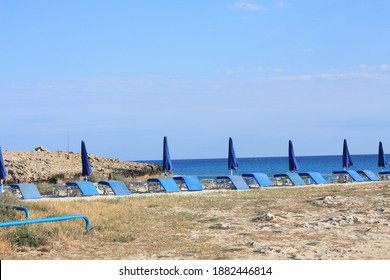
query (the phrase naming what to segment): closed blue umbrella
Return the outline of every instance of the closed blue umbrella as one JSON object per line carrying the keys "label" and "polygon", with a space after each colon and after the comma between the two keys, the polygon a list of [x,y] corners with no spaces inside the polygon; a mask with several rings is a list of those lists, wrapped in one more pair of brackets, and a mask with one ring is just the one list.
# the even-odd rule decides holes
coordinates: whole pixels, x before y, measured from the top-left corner
{"label": "closed blue umbrella", "polygon": [[228,159],[228,168],[230,171],[232,176],[233,172],[233,170],[237,170],[238,166],[239,167],[237,159],[235,153],[232,139],[233,138],[229,137],[229,142]]}
{"label": "closed blue umbrella", "polygon": [[168,176],[169,171],[173,170],[172,169],[172,164],[170,156],[168,144],[167,138],[168,137],[164,136],[163,149],[163,168],[165,176]]}
{"label": "closed blue umbrella", "polygon": [[85,143],[83,140],[81,143],[81,150],[82,168],[82,176],[85,176],[85,179],[83,180],[87,181],[88,180],[87,176],[89,176],[92,172],[92,171],[86,148]]}
{"label": "closed blue umbrella", "polygon": [[349,151],[346,139],[344,139],[343,148],[343,157],[342,155],[343,163],[343,168],[346,169],[352,166],[353,166],[353,164],[351,156],[349,152]]}
{"label": "closed blue umbrella", "polygon": [[385,156],[383,147],[382,142],[379,142],[378,160],[378,167],[382,168],[382,171],[386,166],[387,164]]}
{"label": "closed blue umbrella", "polygon": [[6,179],[7,175],[7,173],[6,171],[4,162],[2,154],[1,145],[0,147],[0,193],[4,192],[3,191],[3,180]]}
{"label": "closed blue umbrella", "polygon": [[289,171],[294,171],[298,170],[298,166],[297,161],[295,157],[295,155],[293,145],[291,140],[289,140],[289,148],[288,152],[289,158]]}

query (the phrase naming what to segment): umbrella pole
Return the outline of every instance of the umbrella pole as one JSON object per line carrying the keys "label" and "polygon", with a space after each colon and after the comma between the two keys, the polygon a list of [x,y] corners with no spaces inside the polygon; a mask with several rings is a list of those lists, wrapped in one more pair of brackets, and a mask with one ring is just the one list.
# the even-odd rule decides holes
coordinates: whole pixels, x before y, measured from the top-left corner
{"label": "umbrella pole", "polygon": [[4,193],[3,192],[3,179],[1,179],[0,182],[0,194]]}
{"label": "umbrella pole", "polygon": [[233,170],[231,168],[230,173],[231,177],[233,174]]}
{"label": "umbrella pole", "polygon": [[88,181],[88,177],[86,176],[85,175],[84,181],[87,182]]}

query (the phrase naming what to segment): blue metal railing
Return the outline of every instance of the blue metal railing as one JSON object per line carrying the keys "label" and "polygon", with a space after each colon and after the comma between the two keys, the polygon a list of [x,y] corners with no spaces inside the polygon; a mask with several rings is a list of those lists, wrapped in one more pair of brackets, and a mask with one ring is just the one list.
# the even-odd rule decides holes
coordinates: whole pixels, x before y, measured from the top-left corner
{"label": "blue metal railing", "polygon": [[25,207],[16,206],[12,206],[13,209],[20,211],[24,211],[26,216],[26,218],[27,220],[30,216],[29,210]]}
{"label": "blue metal railing", "polygon": [[69,220],[80,219],[84,219],[86,223],[86,230],[90,232],[90,222],[88,217],[84,215],[78,214],[74,215],[62,216],[58,216],[43,218],[25,220],[11,221],[4,222],[0,222],[0,227],[16,226],[30,224],[42,223]]}
{"label": "blue metal railing", "polygon": [[1,205],[0,206],[1,208],[5,208],[12,209],[20,211],[24,211],[26,216],[26,218],[27,220],[30,216],[29,210],[25,207],[17,206]]}

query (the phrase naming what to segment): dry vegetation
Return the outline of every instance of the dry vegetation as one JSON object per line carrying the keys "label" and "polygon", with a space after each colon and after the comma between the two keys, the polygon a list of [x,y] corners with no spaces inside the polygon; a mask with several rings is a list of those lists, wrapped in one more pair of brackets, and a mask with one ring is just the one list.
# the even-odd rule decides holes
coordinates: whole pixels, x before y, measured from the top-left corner
{"label": "dry vegetation", "polygon": [[[243,260],[254,259],[390,259],[390,185],[386,182],[307,187],[271,188],[243,191],[206,191],[194,193],[133,195],[128,197],[83,199],[44,200],[36,202],[20,201],[16,204],[28,207],[33,218],[72,214],[84,214],[90,217],[92,228],[88,234],[85,229],[84,221],[79,220],[5,228],[0,228],[0,259],[239,259]],[[17,219],[23,218],[22,213],[5,213]]]}

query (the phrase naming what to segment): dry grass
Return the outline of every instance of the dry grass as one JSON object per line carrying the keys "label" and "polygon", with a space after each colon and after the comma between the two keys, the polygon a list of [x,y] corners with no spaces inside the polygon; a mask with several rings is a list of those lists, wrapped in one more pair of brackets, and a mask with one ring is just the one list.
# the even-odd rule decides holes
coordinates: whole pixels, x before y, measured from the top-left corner
{"label": "dry grass", "polygon": [[[31,202],[21,201],[17,204],[29,207],[32,218],[74,214],[85,214],[90,218],[92,227],[90,233],[85,232],[84,221],[78,220],[0,229],[0,259],[390,259],[390,188],[386,182],[292,188],[273,188],[245,191],[206,191],[195,193],[134,195],[127,197],[109,199],[46,201]],[[23,235],[33,243],[21,243]]]}

